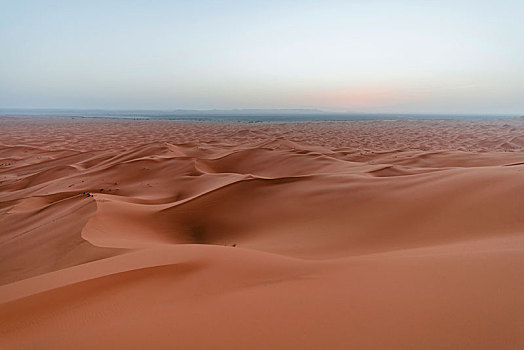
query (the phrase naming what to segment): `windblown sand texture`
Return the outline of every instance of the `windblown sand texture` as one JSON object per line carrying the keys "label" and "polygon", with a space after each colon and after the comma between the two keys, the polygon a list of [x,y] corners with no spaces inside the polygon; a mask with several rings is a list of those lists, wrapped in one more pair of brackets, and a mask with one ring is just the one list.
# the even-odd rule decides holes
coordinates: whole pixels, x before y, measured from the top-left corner
{"label": "windblown sand texture", "polygon": [[0,349],[524,349],[524,118],[490,121],[408,121],[269,123],[223,123],[132,120],[0,117]]}

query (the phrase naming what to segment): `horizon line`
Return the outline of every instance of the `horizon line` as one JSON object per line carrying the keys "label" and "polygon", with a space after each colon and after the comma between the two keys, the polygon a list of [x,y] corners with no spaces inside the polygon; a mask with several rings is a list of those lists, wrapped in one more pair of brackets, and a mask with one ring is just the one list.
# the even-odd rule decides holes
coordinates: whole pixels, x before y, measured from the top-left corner
{"label": "horizon line", "polygon": [[487,116],[491,115],[506,116],[524,116],[524,111],[521,113],[505,113],[467,112],[396,112],[392,111],[388,112],[372,112],[358,111],[336,110],[329,110],[317,108],[208,108],[204,109],[190,108],[170,108],[168,109],[152,108],[80,108],[76,107],[72,108],[64,107],[0,107],[0,113],[13,112],[33,111],[50,112],[102,112],[123,113],[130,112],[139,113],[143,112],[150,113],[205,113],[209,114],[218,113],[290,113],[306,113],[310,114],[335,115],[396,115],[400,114],[405,115],[428,115],[437,116],[441,115],[462,116]]}

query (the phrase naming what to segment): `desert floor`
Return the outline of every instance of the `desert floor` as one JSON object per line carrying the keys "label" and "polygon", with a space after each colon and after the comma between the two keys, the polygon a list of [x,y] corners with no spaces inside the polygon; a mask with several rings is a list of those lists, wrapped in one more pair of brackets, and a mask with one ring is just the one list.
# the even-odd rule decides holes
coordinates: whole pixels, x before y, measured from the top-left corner
{"label": "desert floor", "polygon": [[491,349],[524,349],[524,118],[477,121],[392,121],[269,123],[223,123],[109,119],[1,117],[0,122],[0,349]]}

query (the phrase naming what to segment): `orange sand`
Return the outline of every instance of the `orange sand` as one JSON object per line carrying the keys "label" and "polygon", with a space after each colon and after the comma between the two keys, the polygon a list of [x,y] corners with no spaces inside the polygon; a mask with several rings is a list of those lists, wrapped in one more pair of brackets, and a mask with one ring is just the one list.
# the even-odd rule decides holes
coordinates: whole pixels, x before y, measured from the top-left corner
{"label": "orange sand", "polygon": [[493,121],[400,121],[231,124],[189,122],[0,117],[0,349],[436,349],[524,349],[524,118]]}

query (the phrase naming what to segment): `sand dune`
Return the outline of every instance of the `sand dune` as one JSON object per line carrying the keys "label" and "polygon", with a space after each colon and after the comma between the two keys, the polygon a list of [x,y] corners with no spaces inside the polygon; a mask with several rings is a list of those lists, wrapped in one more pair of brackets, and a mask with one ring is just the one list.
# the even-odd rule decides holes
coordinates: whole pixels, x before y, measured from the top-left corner
{"label": "sand dune", "polygon": [[0,120],[0,347],[8,349],[106,348],[251,349],[524,349],[524,120],[468,121],[331,122],[246,124],[14,117]]}

